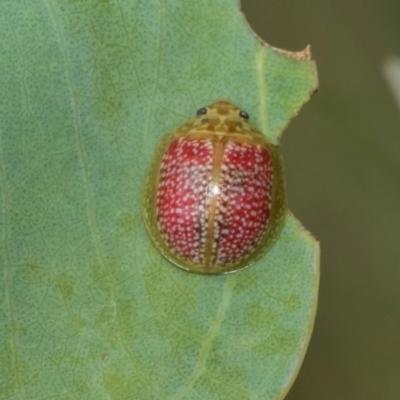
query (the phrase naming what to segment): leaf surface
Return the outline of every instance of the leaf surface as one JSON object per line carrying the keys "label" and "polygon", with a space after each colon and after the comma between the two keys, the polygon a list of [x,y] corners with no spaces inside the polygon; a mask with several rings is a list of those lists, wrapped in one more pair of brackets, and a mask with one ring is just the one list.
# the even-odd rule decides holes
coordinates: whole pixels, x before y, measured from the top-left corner
{"label": "leaf surface", "polygon": [[57,0],[3,0],[0,5],[0,233],[0,399],[237,399],[282,399],[296,376],[310,337],[315,314],[318,283],[319,245],[289,212],[281,237],[264,259],[245,271],[226,276],[203,276],[186,273],[172,266],[158,254],[147,237],[141,217],[141,186],[158,138],[192,116],[197,109],[219,98],[228,98],[248,111],[253,121],[273,142],[317,86],[316,68],[307,53],[284,53],[262,43],[249,29],[234,0]]}

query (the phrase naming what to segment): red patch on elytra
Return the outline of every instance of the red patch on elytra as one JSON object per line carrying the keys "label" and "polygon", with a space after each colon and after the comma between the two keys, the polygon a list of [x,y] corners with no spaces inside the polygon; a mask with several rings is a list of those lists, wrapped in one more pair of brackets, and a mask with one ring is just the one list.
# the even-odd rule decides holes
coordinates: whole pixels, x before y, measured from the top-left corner
{"label": "red patch on elytra", "polygon": [[181,138],[173,141],[168,148],[162,160],[157,198],[157,215],[161,234],[172,250],[183,258],[197,264],[205,262],[205,250],[207,241],[211,241],[211,265],[223,265],[238,262],[255,248],[261,239],[269,219],[272,196],[273,165],[267,150],[260,145],[239,143],[230,141],[225,146],[219,178],[212,237],[208,237],[212,195],[211,190],[213,170],[213,149],[212,140]]}
{"label": "red patch on elytra", "polygon": [[162,160],[159,186],[157,196],[157,203],[158,217],[161,233],[171,248],[182,257],[197,263],[204,262],[204,253],[205,237],[207,233],[207,223],[210,200],[208,190],[212,177],[212,143],[206,140],[182,138],[173,141],[167,150]]}
{"label": "red patch on elytra", "polygon": [[226,147],[222,164],[223,166],[219,184],[220,192],[217,220],[218,224],[216,257],[214,263],[220,265],[236,262],[256,247],[264,232],[270,215],[270,211],[272,195],[273,165],[268,153],[262,146],[230,142]]}

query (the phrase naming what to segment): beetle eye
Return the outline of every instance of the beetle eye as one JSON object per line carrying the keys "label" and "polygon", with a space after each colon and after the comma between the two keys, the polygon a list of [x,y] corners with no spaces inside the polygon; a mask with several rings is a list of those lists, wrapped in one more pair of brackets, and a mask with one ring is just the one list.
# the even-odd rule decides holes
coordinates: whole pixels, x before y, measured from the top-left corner
{"label": "beetle eye", "polygon": [[239,113],[239,116],[244,119],[248,120],[249,118],[249,114],[245,111],[241,110]]}
{"label": "beetle eye", "polygon": [[200,109],[195,113],[198,115],[203,115],[207,113],[207,109],[206,108],[202,108]]}

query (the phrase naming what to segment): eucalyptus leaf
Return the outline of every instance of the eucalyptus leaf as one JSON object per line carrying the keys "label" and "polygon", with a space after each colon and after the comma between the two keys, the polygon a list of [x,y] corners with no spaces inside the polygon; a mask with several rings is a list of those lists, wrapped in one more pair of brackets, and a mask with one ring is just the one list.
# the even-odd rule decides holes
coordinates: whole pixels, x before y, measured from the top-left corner
{"label": "eucalyptus leaf", "polygon": [[145,174],[158,139],[193,115],[199,108],[219,98],[228,98],[249,112],[253,121],[275,144],[285,126],[317,88],[317,74],[308,50],[294,54],[268,47],[251,32],[235,0],[1,0],[0,7],[0,266],[0,399],[202,399],[281,399],[286,394],[300,367],[311,333],[315,314],[318,285],[319,245],[289,211],[280,237],[267,256],[245,271],[223,276],[204,276],[183,272],[164,259],[149,242],[141,217],[141,192]]}

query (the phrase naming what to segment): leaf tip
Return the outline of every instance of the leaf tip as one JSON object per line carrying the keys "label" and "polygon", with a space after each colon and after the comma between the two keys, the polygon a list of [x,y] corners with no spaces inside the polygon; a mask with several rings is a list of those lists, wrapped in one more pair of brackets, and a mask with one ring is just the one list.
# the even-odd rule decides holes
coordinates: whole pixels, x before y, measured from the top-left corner
{"label": "leaf tip", "polygon": [[394,99],[400,109],[400,58],[392,55],[389,55],[385,60],[382,67],[383,74],[392,92]]}

